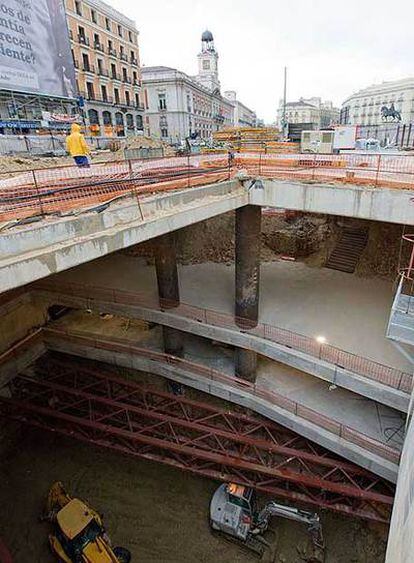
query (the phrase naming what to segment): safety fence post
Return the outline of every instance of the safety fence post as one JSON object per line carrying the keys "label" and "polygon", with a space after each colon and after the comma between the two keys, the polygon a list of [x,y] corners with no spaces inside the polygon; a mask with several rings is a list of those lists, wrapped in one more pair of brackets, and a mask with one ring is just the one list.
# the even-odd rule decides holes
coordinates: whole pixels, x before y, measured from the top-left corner
{"label": "safety fence post", "polygon": [[312,169],[312,180],[316,179],[315,178],[316,166],[316,152],[314,155]]}
{"label": "safety fence post", "polygon": [[377,160],[376,178],[375,179],[375,187],[378,187],[379,175],[381,163],[381,159],[382,155],[380,154],[379,153]]}
{"label": "safety fence post", "polygon": [[35,188],[39,204],[40,212],[41,215],[44,216],[44,211],[42,203],[41,196],[38,185],[36,175],[35,170],[32,170],[32,174]]}

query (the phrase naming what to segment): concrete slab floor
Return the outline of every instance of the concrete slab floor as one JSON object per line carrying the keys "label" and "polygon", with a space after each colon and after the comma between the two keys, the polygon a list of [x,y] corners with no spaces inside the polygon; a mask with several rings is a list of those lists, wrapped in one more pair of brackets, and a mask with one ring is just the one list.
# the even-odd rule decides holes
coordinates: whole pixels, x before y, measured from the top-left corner
{"label": "concrete slab floor", "polygon": [[[258,364],[257,385],[262,388],[276,392],[350,427],[391,446],[401,449],[403,441],[405,420],[400,412],[341,388],[330,390],[327,383],[312,376],[274,361],[260,357]],[[133,341],[135,345],[162,351],[162,335],[160,327],[145,331],[137,320],[130,322],[119,317],[103,316],[76,311],[53,323],[54,325],[88,333],[98,334],[105,338],[118,337]],[[233,350],[229,347],[213,344],[209,340],[185,333],[185,358],[209,366],[231,375],[234,374]]]}
{"label": "concrete slab floor", "polygon": [[[411,373],[414,368],[385,337],[386,328],[394,294],[393,283],[375,278],[367,279],[324,268],[311,268],[302,263],[278,262],[262,263],[261,274],[260,321],[312,337],[324,336],[328,343],[350,352]],[[157,296],[155,269],[144,259],[117,254],[107,256],[58,275],[66,280],[134,291],[142,291]],[[181,297],[183,302],[221,312],[234,313],[234,265],[206,263],[179,266]]]}

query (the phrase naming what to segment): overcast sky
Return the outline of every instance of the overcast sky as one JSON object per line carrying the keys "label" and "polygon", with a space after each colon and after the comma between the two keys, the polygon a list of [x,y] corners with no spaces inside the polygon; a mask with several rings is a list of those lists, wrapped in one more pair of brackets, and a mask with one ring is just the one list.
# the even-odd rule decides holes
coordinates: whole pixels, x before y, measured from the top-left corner
{"label": "overcast sky", "polygon": [[204,0],[147,0],[141,3],[130,0],[107,0],[111,5],[136,21],[140,36],[141,64],[170,66],[191,74],[196,74],[201,32],[207,28],[213,33],[219,56],[219,74],[222,90],[233,89],[237,91],[239,99],[257,112],[258,116],[269,123],[275,120],[276,110],[283,91],[283,66],[288,66],[288,102],[303,97],[320,96],[324,99],[329,99],[339,106],[346,97],[355,91],[372,83],[414,76],[414,59],[412,53],[414,33],[414,2],[410,0],[349,0],[342,2],[323,0]]}

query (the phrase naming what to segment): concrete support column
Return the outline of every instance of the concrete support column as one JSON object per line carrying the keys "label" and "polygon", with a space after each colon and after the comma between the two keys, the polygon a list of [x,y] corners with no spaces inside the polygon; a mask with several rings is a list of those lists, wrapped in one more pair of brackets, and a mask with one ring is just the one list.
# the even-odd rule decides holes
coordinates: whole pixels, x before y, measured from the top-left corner
{"label": "concrete support column", "polygon": [[[175,233],[169,233],[155,239],[155,262],[160,306],[164,309],[170,309],[178,306],[180,302],[177,263],[176,258]],[[164,349],[166,353],[176,356],[182,356],[183,352],[183,336],[182,332],[176,329],[164,326],[163,331]]]}
{"label": "concrete support column", "polygon": [[[261,206],[248,205],[237,210],[235,234],[236,241],[235,264],[235,310],[236,322],[241,329],[255,328],[258,322],[259,298],[260,272],[261,226]],[[236,375],[250,381],[255,381],[256,373],[257,356],[255,352],[242,349],[236,349]]]}

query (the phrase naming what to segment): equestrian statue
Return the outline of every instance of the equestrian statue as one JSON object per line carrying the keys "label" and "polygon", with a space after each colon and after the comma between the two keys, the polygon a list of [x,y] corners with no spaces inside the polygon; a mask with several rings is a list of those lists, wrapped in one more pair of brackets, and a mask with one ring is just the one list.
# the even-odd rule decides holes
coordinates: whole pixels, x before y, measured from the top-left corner
{"label": "equestrian statue", "polygon": [[389,108],[386,105],[382,106],[381,111],[382,120],[388,122],[388,118],[390,118],[391,116],[392,121],[402,122],[401,121],[401,112],[395,109],[395,106],[393,102],[392,102]]}

